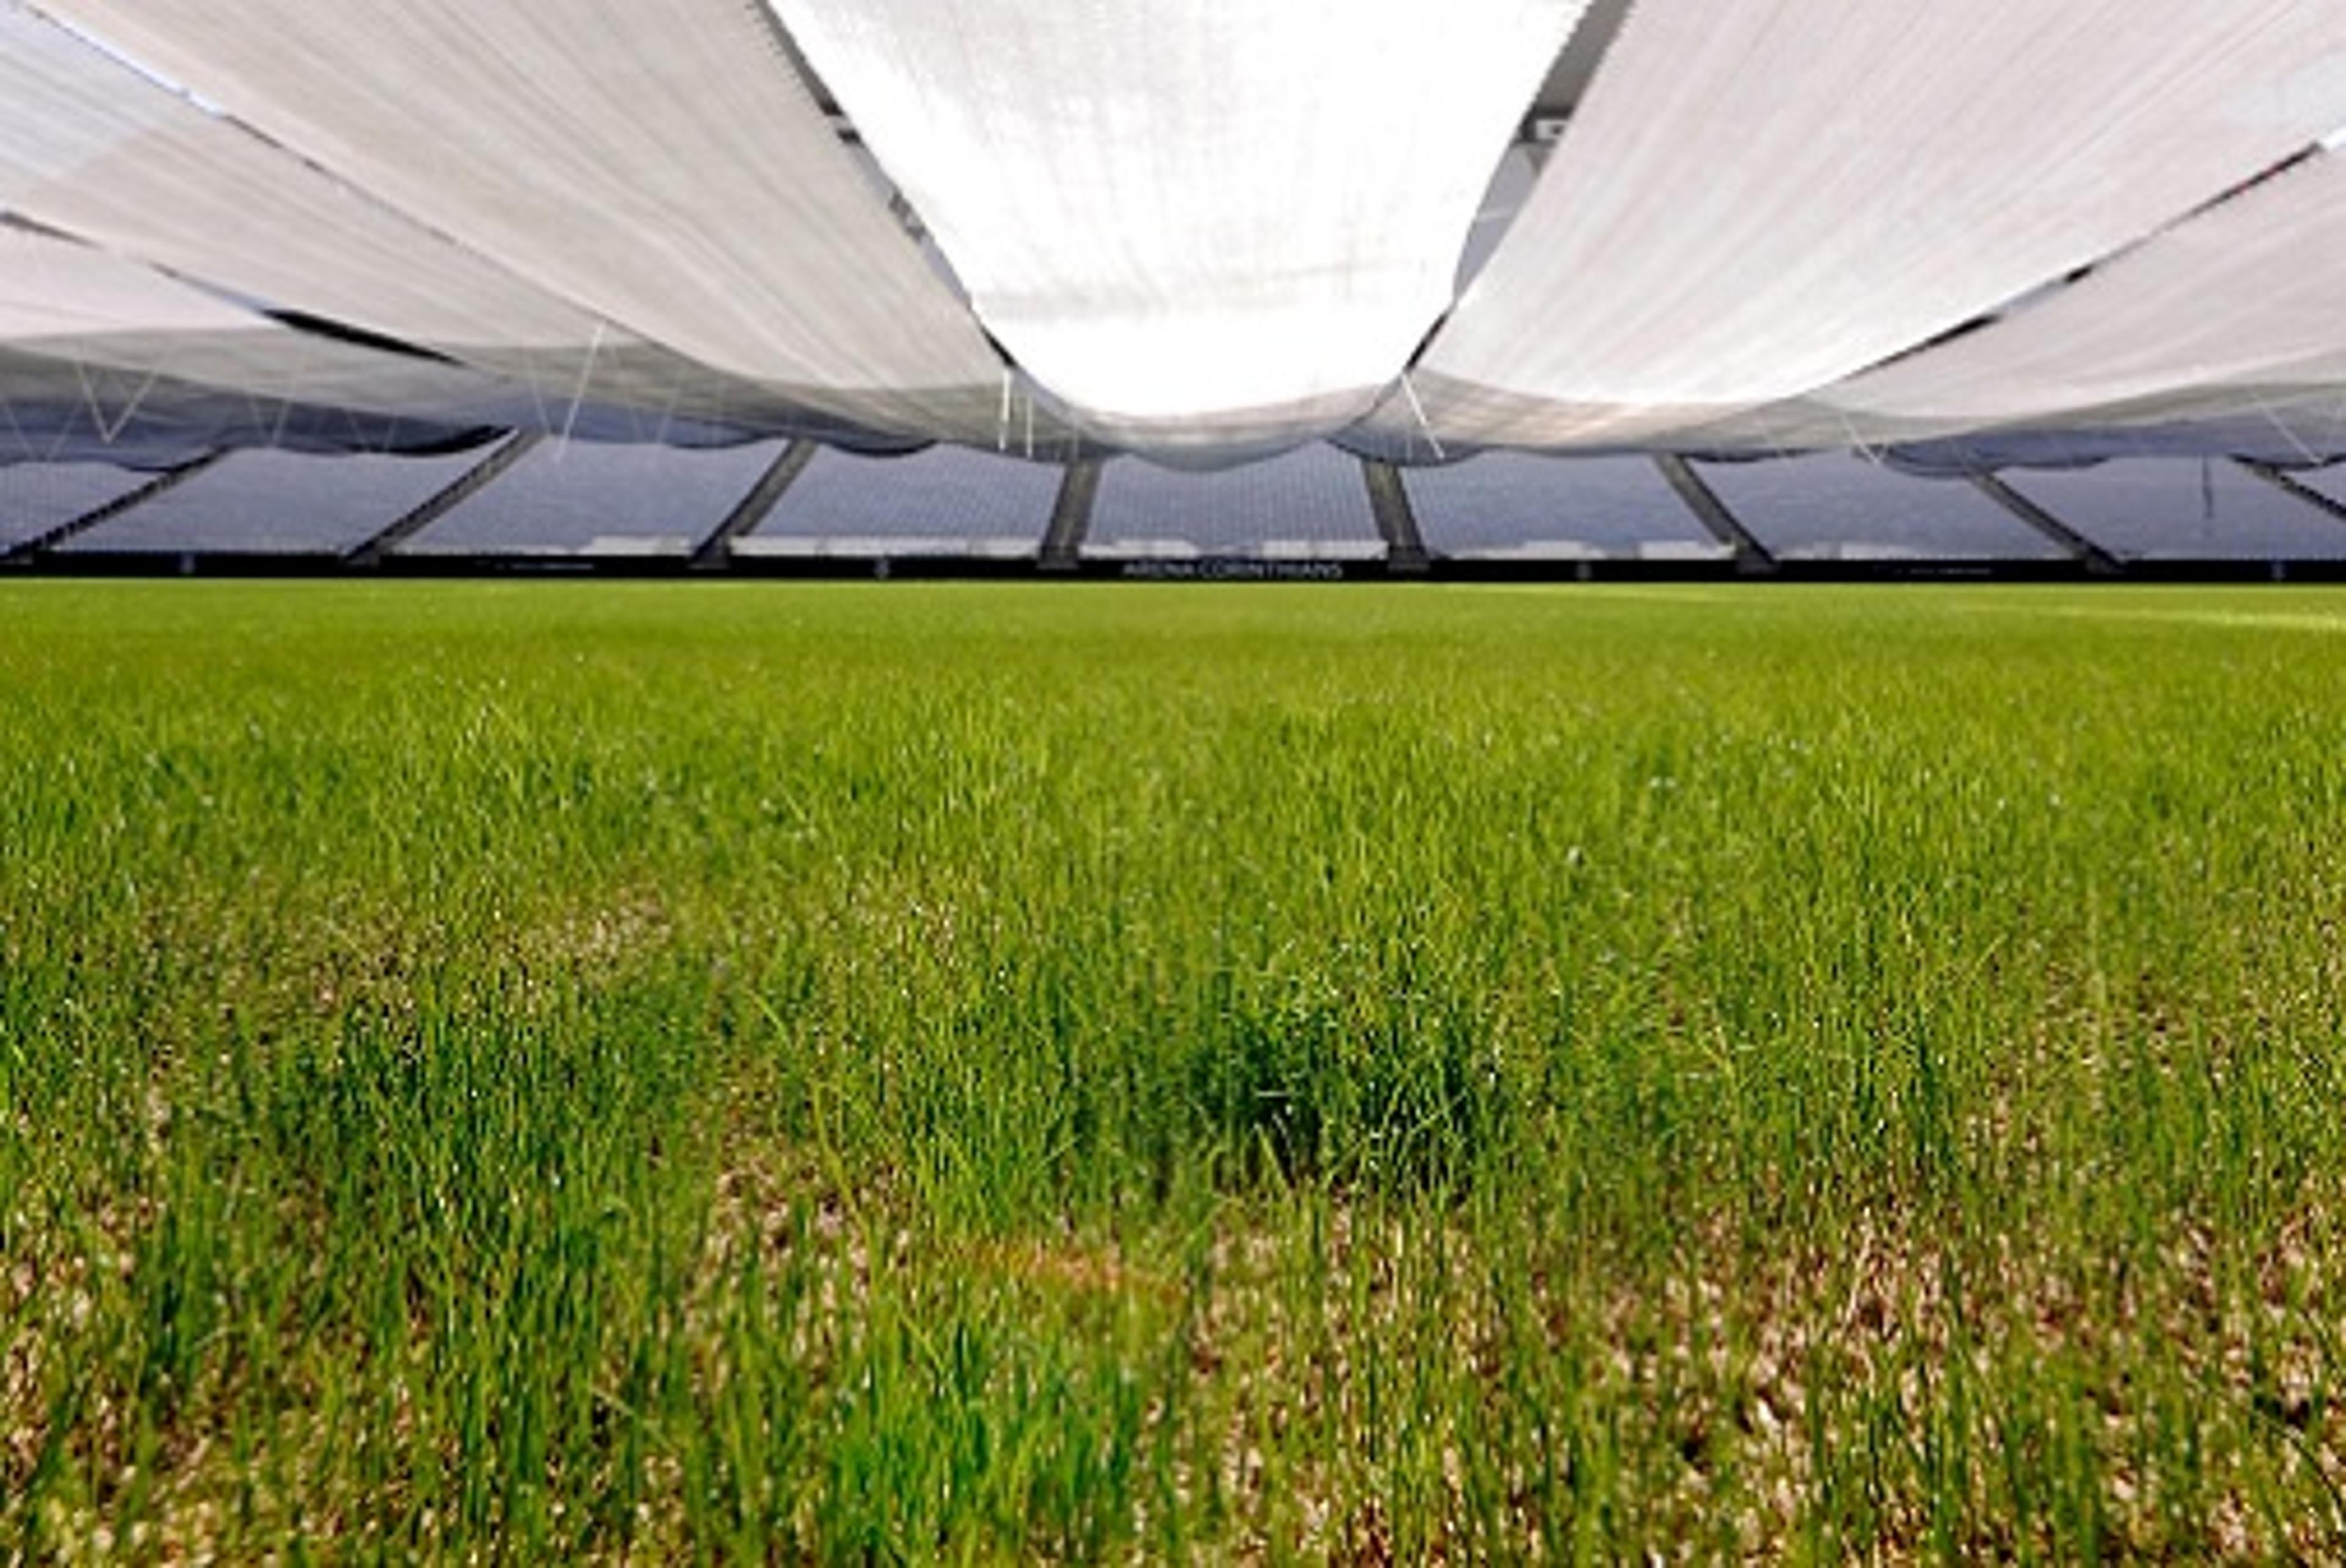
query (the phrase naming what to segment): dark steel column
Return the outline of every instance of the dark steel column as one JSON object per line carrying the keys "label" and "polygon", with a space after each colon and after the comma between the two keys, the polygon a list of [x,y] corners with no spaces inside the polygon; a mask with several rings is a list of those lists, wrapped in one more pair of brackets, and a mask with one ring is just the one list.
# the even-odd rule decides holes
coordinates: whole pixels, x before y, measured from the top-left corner
{"label": "dark steel column", "polygon": [[1683,456],[1676,454],[1657,454],[1654,460],[1674,492],[1719,542],[1733,549],[1739,571],[1754,575],[1775,572],[1778,562],[1767,546],[1739,520]]}
{"label": "dark steel column", "polygon": [[216,452],[165,472],[114,501],[0,552],[0,565],[26,561],[62,545],[76,536],[120,516],[174,488],[219,463],[228,453]]}
{"label": "dark steel column", "polygon": [[812,441],[800,440],[791,442],[727,517],[694,550],[689,562],[693,570],[720,570],[730,565],[732,544],[762,523],[821,449]]}
{"label": "dark steel column", "polygon": [[2298,500],[2307,504],[2336,521],[2346,523],[2346,505],[2300,482],[2285,471],[2275,465],[2251,459],[2235,459],[2239,466]]}
{"label": "dark steel column", "polygon": [[545,438],[532,432],[511,436],[463,475],[419,505],[347,553],[343,558],[345,565],[358,570],[379,567],[384,557],[501,476]]}
{"label": "dark steel column", "polygon": [[1397,575],[1421,575],[1428,571],[1432,561],[1414,514],[1413,506],[1398,467],[1381,460],[1362,459],[1362,465],[1374,519],[1386,545],[1388,571]]}
{"label": "dark steel column", "polygon": [[2121,575],[2125,565],[2116,556],[2011,487],[1993,473],[1972,475],[1975,485],[2024,524],[2057,545],[2086,569],[2096,575]]}
{"label": "dark steel column", "polygon": [[1078,566],[1083,545],[1086,539],[1104,471],[1103,461],[1089,458],[1067,465],[1040,551],[1040,566],[1047,572],[1072,572]]}

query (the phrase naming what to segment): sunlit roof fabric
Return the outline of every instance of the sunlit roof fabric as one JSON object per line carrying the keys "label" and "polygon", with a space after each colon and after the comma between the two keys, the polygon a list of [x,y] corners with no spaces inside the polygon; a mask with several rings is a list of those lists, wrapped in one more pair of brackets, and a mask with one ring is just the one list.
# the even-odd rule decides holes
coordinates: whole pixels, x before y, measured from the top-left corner
{"label": "sunlit roof fabric", "polygon": [[[150,470],[236,446],[366,451],[468,449],[502,433],[710,450],[800,438],[873,453],[945,443],[1049,468],[1128,453],[1198,472],[1317,445],[1433,471],[1478,452],[1730,457],[1848,451],[1906,470],[1972,473],[2114,455],[2218,453],[2308,466],[2346,453],[2346,28],[2338,0],[1880,0],[1856,8],[1822,0],[1144,0],[1071,8],[967,0],[0,0],[0,462],[97,460]],[[1428,483],[1454,504],[1515,508],[1505,465]],[[1853,494],[1890,478],[1800,467]],[[1266,515],[1264,539],[1309,539]]]}
{"label": "sunlit roof fabric", "polygon": [[1135,446],[1244,446],[1329,433],[1366,411],[1443,311],[1477,207],[1514,127],[1580,15],[1585,0],[1173,0],[1072,7],[994,0],[770,0],[941,245],[993,334],[1086,429]]}
{"label": "sunlit roof fabric", "polygon": [[199,427],[209,422],[246,432],[273,428],[316,410],[462,421],[496,399],[484,379],[455,366],[418,360],[293,331],[148,269],[73,242],[0,223],[0,420],[20,431],[85,419],[105,439],[145,414]]}
{"label": "sunlit roof fabric", "polygon": [[[1001,366],[963,304],[924,261],[813,104],[759,10],[726,0],[536,0],[528,5],[431,0],[370,0],[325,6],[306,0],[48,0],[44,9],[243,119],[299,154],[611,326],[767,388],[777,399],[882,429],[990,438]],[[579,379],[590,394],[596,366],[586,363]]]}
{"label": "sunlit roof fabric", "polygon": [[1702,527],[1649,459],[1642,456],[1554,457],[1494,451],[1452,465],[1409,470],[1403,478],[1425,545],[1437,555],[1473,560],[1560,560],[1610,558],[1698,559],[1726,557],[1732,553]]}
{"label": "sunlit roof fabric", "polygon": [[1843,379],[2146,236],[2346,123],[2346,8],[2322,0],[1983,0],[1954,6],[1936,0],[1790,0],[1723,6],[1708,0],[1644,0],[1632,13],[1523,216],[1435,341],[1409,389],[1434,439],[1541,446],[1668,442],[1717,419]]}
{"label": "sunlit roof fabric", "polygon": [[268,302],[340,320],[416,342],[584,348],[597,325],[592,314],[525,284],[245,130],[209,114],[61,27],[12,5],[0,5],[0,205],[118,253]]}
{"label": "sunlit roof fabric", "polygon": [[[2027,424],[2044,427],[2258,414],[2302,423],[2308,437],[2341,448],[2335,399],[2319,395],[2346,377],[2346,158],[2323,154],[2171,229],[2073,284],[1977,331],[1814,394],[1806,409],[1777,411],[1773,423],[1815,438],[1915,439],[1937,433]],[[2320,406],[2301,406],[2310,392]]]}
{"label": "sunlit roof fabric", "polygon": [[516,382],[508,418],[544,423],[569,415],[562,404],[597,352],[593,388],[602,400],[624,399],[699,413],[724,411],[726,378],[609,331],[589,312],[533,287],[245,129],[209,113],[44,17],[0,5],[0,206],[122,257],[151,264],[265,307],[300,312],[449,354]]}
{"label": "sunlit roof fabric", "polygon": [[207,334],[246,332],[269,340],[283,335],[282,330],[249,311],[132,264],[127,264],[77,244],[25,229],[0,223],[0,341],[13,344],[84,339],[97,344],[111,341],[135,343]]}

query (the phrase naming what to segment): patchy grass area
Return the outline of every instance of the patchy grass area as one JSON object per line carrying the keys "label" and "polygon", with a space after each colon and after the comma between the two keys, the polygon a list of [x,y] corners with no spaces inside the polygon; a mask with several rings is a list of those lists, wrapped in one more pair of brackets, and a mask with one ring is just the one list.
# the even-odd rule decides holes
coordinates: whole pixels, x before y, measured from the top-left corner
{"label": "patchy grass area", "polygon": [[821,1558],[2035,1557],[2346,1556],[2346,598],[2324,592],[2076,590],[71,584],[0,584],[0,1559],[91,1553]]}

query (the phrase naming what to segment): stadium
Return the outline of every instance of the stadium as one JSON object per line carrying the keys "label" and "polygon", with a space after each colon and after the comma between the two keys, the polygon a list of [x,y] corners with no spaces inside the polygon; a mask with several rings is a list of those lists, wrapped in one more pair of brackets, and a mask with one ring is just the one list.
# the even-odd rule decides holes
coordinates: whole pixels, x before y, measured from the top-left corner
{"label": "stadium", "polygon": [[[12,567],[283,570],[517,565],[1156,572],[1246,560],[1268,571],[1738,571],[2318,569],[2341,555],[2341,429],[2328,265],[2346,187],[2323,140],[2344,120],[2325,19],[2293,5],[2224,16],[2187,71],[2186,27],[2021,6],[2018,58],[1986,23],[1886,68],[1868,33],[1822,49],[1770,8],[1728,25],[1628,17],[1624,5],[1508,5],[1445,30],[1437,58],[1393,44],[1419,18],[1299,11],[1159,58],[1148,13],[1113,25],[977,31],[876,8],[488,18],[256,7],[250,17],[128,5],[10,6],[5,25],[5,453],[0,548]],[[1292,62],[1304,49],[1347,51],[1302,92]]]}
{"label": "stadium", "polygon": [[0,1561],[2346,1561],[2346,8],[2310,0],[0,0]]}

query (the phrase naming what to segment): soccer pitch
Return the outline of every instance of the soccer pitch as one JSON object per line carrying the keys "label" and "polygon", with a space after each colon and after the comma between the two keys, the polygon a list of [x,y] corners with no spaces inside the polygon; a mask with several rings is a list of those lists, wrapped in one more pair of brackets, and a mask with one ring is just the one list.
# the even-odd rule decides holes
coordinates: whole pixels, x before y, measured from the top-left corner
{"label": "soccer pitch", "polygon": [[0,1558],[75,1553],[1029,1559],[2338,1556],[2346,1533],[2346,594],[2299,589],[1278,586],[0,582]]}

